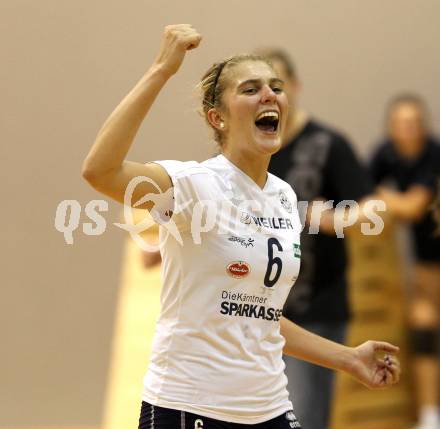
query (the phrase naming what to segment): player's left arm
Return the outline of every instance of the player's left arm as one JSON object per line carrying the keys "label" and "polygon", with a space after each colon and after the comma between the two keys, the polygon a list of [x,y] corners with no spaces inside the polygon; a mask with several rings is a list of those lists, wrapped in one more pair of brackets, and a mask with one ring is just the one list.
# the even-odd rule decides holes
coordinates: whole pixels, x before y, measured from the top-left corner
{"label": "player's left arm", "polygon": [[398,383],[400,376],[400,362],[395,355],[400,349],[390,343],[375,341],[368,341],[357,347],[349,347],[331,341],[307,331],[282,316],[280,324],[281,333],[286,340],[283,353],[314,364],[336,370],[341,370],[356,378],[361,383],[370,388],[383,388]]}

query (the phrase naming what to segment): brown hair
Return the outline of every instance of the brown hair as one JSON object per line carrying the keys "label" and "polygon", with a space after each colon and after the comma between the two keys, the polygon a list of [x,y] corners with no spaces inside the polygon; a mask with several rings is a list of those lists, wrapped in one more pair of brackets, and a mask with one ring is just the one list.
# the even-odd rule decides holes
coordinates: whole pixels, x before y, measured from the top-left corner
{"label": "brown hair", "polygon": [[387,105],[386,110],[386,117],[389,118],[394,108],[401,104],[413,104],[419,108],[425,121],[426,121],[427,117],[427,109],[426,104],[423,98],[417,94],[407,92],[409,93],[401,93],[396,95],[390,99]]}
{"label": "brown hair", "polygon": [[224,138],[224,133],[211,125],[208,120],[208,111],[213,108],[220,110],[224,108],[222,101],[222,96],[228,85],[229,81],[229,76],[228,72],[235,66],[243,62],[250,61],[261,61],[266,63],[272,68],[272,64],[268,60],[259,55],[247,54],[240,54],[231,57],[221,62],[214,63],[203,76],[198,86],[201,93],[202,103],[201,114],[205,119],[208,124],[214,131],[214,137],[215,141],[222,145]]}
{"label": "brown hair", "polygon": [[385,109],[384,122],[384,127],[387,131],[389,126],[391,115],[396,107],[402,104],[410,104],[416,107],[420,111],[421,115],[421,124],[423,128],[426,132],[429,132],[430,124],[429,112],[426,104],[424,99],[416,93],[407,92],[403,92],[397,94],[390,99],[386,105]]}

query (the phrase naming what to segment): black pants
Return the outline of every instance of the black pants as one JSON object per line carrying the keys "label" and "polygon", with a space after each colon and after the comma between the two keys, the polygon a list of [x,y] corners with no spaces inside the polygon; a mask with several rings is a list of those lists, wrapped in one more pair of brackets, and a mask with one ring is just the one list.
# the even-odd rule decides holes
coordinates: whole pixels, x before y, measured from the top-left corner
{"label": "black pants", "polygon": [[285,413],[280,416],[263,423],[251,425],[226,422],[194,414],[188,412],[154,406],[146,402],[142,402],[141,412],[138,429],[251,429],[302,429],[292,411]]}

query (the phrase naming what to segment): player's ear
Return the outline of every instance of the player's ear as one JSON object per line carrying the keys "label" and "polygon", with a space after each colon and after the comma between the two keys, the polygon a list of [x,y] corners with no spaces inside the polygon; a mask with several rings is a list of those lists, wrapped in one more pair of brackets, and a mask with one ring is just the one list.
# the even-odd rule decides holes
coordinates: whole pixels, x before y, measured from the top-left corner
{"label": "player's ear", "polygon": [[218,110],[214,108],[211,108],[207,113],[207,117],[208,121],[212,127],[218,130],[222,131],[225,127],[225,123],[222,117],[222,116]]}

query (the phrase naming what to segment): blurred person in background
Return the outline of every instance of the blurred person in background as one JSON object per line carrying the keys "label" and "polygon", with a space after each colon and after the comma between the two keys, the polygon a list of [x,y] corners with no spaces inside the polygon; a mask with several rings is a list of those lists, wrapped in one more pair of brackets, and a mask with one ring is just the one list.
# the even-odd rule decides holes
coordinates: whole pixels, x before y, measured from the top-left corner
{"label": "blurred person in background", "polygon": [[418,409],[418,422],[417,429],[440,429],[440,410],[439,406],[440,392],[439,384],[440,380],[439,345],[440,323],[440,238],[435,232],[434,210],[430,210],[436,194],[436,187],[440,171],[440,149],[439,140],[432,136],[429,130],[425,103],[419,96],[411,94],[402,94],[393,98],[389,104],[386,116],[387,122],[387,137],[380,143],[372,158],[370,168],[378,196],[385,201],[388,211],[397,219],[408,223],[411,227],[413,237],[415,265],[412,294],[410,301],[409,323],[411,331],[411,342],[414,355],[414,379],[417,393]]}
{"label": "blurred person in background", "polygon": [[[316,200],[333,200],[333,206],[343,200],[360,201],[370,193],[370,188],[366,173],[358,161],[348,140],[336,130],[318,121],[298,106],[297,101],[300,85],[293,62],[285,51],[278,49],[262,49],[257,52],[269,59],[285,84],[284,88],[289,100],[289,113],[281,150],[272,156],[269,171],[287,182],[296,190],[298,201],[309,202],[306,223],[310,222],[311,204]],[[328,210],[322,213],[319,234],[310,234],[306,225],[301,235],[301,268],[299,277],[286,302],[283,315],[308,330],[333,341],[344,343],[350,314],[348,302],[346,273],[347,261],[344,239],[336,237],[334,221],[334,210]],[[330,410],[334,379],[333,371],[284,355],[289,390],[299,419],[307,429],[324,429],[330,426]]]}

